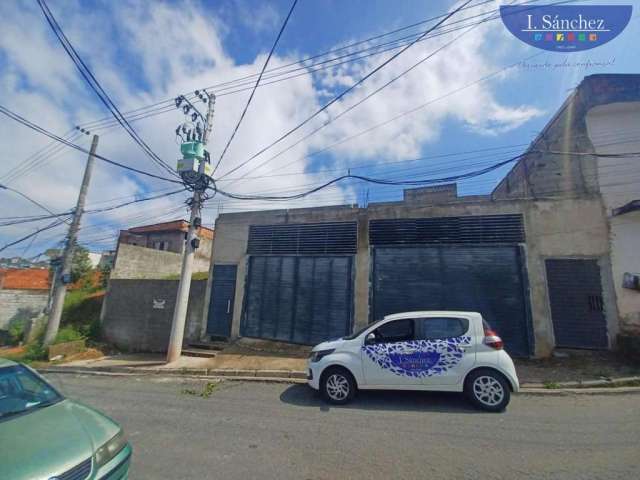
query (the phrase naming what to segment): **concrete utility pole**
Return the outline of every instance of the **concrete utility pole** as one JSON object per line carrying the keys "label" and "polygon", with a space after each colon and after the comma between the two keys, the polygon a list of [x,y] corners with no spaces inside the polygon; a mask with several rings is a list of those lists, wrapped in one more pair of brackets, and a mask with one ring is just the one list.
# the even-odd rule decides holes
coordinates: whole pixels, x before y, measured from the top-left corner
{"label": "concrete utility pole", "polygon": [[[167,364],[179,359],[181,355],[191,282],[194,258],[198,243],[197,230],[201,223],[200,212],[202,204],[202,196],[203,190],[196,185],[190,205],[191,210],[188,231],[184,248],[182,266],[172,324],[167,356]],[[211,130],[214,105],[214,97],[209,95],[208,109],[202,143],[206,145]],[[205,161],[201,160],[198,170],[200,174],[204,174]]]}
{"label": "concrete utility pole", "polygon": [[84,208],[87,192],[91,177],[94,161],[94,156],[97,148],[99,136],[94,135],[81,186],[73,218],[69,230],[65,247],[63,254],[61,267],[56,269],[56,274],[59,278],[54,278],[54,287],[51,304],[51,310],[49,316],[45,335],[43,345],[48,346],[55,338],[59,329],[67,285],[69,283],[73,258],[74,249],[77,238],[77,234]]}

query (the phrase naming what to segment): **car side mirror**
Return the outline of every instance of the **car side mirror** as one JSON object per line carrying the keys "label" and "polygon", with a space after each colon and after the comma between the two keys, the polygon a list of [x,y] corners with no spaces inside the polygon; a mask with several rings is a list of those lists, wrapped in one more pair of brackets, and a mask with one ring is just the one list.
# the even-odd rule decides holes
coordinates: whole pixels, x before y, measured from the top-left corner
{"label": "car side mirror", "polygon": [[365,338],[365,345],[367,345],[374,344],[376,339],[375,333],[371,332],[367,334]]}

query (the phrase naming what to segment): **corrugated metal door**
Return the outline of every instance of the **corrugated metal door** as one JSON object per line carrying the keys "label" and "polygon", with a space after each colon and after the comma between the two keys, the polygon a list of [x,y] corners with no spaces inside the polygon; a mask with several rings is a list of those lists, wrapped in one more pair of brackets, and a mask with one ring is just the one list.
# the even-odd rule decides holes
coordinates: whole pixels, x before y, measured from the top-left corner
{"label": "corrugated metal door", "polygon": [[525,300],[520,249],[516,246],[440,246],[374,247],[372,302],[372,321],[392,313],[419,310],[449,310],[478,311],[496,329],[505,342],[505,348],[509,353],[519,356],[526,356],[531,353],[530,330]]}
{"label": "corrugated metal door", "polygon": [[207,324],[207,334],[211,336],[229,338],[231,333],[231,324],[233,316],[233,307],[235,295],[235,289],[237,265],[214,265],[213,272],[213,277]]}
{"label": "corrugated metal door", "polygon": [[351,330],[353,297],[352,256],[252,256],[249,261],[244,310],[240,334],[244,336],[284,341],[303,344],[315,344],[328,339],[347,335]]}
{"label": "corrugated metal door", "polygon": [[608,345],[606,321],[604,310],[600,272],[597,260],[577,259],[547,259],[546,266],[548,287],[550,303],[556,346],[570,348],[606,349]]}

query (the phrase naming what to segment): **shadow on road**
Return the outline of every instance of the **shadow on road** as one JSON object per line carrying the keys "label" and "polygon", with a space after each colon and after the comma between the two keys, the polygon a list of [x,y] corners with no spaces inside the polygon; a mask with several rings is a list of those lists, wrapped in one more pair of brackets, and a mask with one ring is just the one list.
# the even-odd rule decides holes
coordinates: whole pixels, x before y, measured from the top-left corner
{"label": "shadow on road", "polygon": [[360,391],[357,396],[351,403],[341,406],[327,404],[323,401],[318,393],[306,385],[297,384],[289,386],[280,396],[280,400],[285,403],[297,406],[319,408],[324,411],[332,409],[348,409],[394,411],[406,411],[452,413],[466,413],[475,414],[482,413],[471,406],[461,394],[437,392],[401,391]]}

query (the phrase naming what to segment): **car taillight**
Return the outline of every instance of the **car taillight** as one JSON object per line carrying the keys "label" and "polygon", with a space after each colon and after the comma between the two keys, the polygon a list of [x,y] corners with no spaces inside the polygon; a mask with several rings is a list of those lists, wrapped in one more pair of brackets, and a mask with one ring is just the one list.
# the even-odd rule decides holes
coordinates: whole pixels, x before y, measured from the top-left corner
{"label": "car taillight", "polygon": [[501,338],[497,334],[496,332],[491,329],[484,328],[484,338],[483,343],[488,346],[494,349],[499,350],[503,349],[504,344]]}

